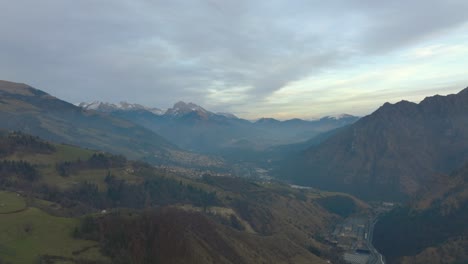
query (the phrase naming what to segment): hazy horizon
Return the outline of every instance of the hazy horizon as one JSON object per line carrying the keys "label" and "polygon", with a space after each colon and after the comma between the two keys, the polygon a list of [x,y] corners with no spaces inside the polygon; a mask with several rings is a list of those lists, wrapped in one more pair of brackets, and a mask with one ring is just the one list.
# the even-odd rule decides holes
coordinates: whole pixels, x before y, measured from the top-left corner
{"label": "hazy horizon", "polygon": [[167,109],[176,101],[194,102],[213,112],[228,112],[250,120],[265,117],[281,119],[297,118],[310,119],[345,113],[360,116],[369,114],[386,102],[394,103],[401,100],[417,102],[430,95],[456,93],[468,86],[468,18],[465,14],[468,5],[467,1],[397,1],[377,3],[369,0],[335,1],[255,1],[241,1],[231,2],[211,0],[187,2],[181,1],[64,1],[52,0],[40,1],[21,0],[3,2],[0,50],[0,79],[25,83],[72,103],[98,101],[116,103],[122,101]]}

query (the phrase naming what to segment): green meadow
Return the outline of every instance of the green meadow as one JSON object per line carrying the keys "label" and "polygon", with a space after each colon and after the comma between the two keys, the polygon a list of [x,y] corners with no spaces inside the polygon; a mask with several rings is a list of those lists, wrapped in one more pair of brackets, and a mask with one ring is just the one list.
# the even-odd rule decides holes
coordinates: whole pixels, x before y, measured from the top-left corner
{"label": "green meadow", "polygon": [[100,253],[96,247],[98,243],[91,241],[73,239],[72,234],[73,230],[79,224],[79,219],[52,216],[39,209],[31,207],[25,208],[26,204],[23,198],[15,193],[1,191],[0,194],[0,203],[4,205],[1,209],[0,220],[0,259],[8,263],[16,263],[20,264],[29,263],[35,263],[41,255],[59,256],[76,260],[77,259],[107,260]]}

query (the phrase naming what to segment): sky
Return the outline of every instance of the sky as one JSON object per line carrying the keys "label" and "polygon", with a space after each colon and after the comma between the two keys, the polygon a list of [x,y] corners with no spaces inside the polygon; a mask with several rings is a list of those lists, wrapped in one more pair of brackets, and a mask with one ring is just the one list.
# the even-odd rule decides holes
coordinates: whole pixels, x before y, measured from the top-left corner
{"label": "sky", "polygon": [[296,117],[308,119],[344,113],[362,116],[372,112],[385,102],[393,103],[403,99],[418,102],[428,95],[457,93],[468,85],[468,0],[397,0],[387,1],[365,0],[291,0],[287,1],[269,0],[173,0],[169,1],[149,0],[0,0],[0,79],[25,83],[72,103],[97,100],[114,103],[124,101],[162,108],[168,108],[178,101],[193,102],[213,111],[230,112],[245,118],[273,117],[283,119]]}

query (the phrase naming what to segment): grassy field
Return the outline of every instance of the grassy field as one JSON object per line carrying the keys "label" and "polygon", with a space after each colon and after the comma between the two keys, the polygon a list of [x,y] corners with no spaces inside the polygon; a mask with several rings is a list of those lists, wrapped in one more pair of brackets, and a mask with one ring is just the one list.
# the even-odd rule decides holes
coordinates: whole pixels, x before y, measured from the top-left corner
{"label": "grassy field", "polygon": [[44,254],[74,258],[100,260],[107,260],[99,252],[97,248],[93,248],[77,255],[72,253],[98,244],[96,242],[74,239],[71,235],[78,223],[78,219],[58,217],[52,216],[36,208],[29,208],[24,211],[17,213],[0,215],[0,259],[13,263],[33,263],[37,260],[39,256]]}
{"label": "grassy field", "polygon": [[104,169],[84,170],[66,177],[63,177],[58,174],[53,166],[46,167],[42,171],[44,176],[40,181],[51,186],[55,186],[63,190],[70,188],[81,182],[87,182],[92,183],[97,185],[100,191],[105,191],[106,189],[105,178],[108,172],[109,172],[114,176],[119,179],[125,180],[130,183],[138,183],[141,179],[129,173],[126,173],[123,168],[112,168],[108,170]]}
{"label": "grassy field", "polygon": [[[78,183],[83,182],[89,182],[97,185],[100,191],[105,191],[104,179],[109,172],[118,179],[126,180],[127,182],[136,183],[141,181],[141,178],[134,175],[123,168],[97,169],[84,169],[66,177],[63,177],[59,175],[56,169],[56,164],[63,162],[74,162],[78,160],[88,160],[96,151],[84,149],[69,145],[59,144],[54,144],[56,151],[52,153],[45,154],[39,153],[24,153],[18,152],[6,157],[5,160],[22,161],[26,161],[36,166],[42,176],[39,180],[39,182],[64,190],[74,186]],[[2,209],[0,204],[0,214]]]}
{"label": "grassy field", "polygon": [[4,214],[21,210],[25,208],[26,204],[23,198],[19,196],[15,193],[3,191],[0,191],[0,214]]}
{"label": "grassy field", "polygon": [[86,159],[90,158],[95,151],[76,147],[75,146],[65,145],[61,144],[63,145],[56,145],[57,149],[57,150],[56,154],[54,152],[55,160],[60,161],[74,161],[80,158],[81,159]]}
{"label": "grassy field", "polygon": [[34,164],[54,164],[59,162],[70,161],[75,161],[79,159],[85,160],[91,157],[95,151],[86,149],[79,148],[74,146],[61,144],[53,144],[56,148],[55,152],[50,154],[28,153],[16,153],[4,159],[11,160],[25,160]]}

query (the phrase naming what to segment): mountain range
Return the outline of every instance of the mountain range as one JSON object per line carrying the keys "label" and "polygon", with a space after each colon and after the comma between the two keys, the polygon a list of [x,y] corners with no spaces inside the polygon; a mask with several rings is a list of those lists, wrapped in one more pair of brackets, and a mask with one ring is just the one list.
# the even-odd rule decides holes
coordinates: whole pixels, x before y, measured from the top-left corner
{"label": "mountain range", "polygon": [[163,111],[158,108],[152,108],[139,105],[126,103],[114,104],[98,102],[90,103],[82,103],[78,105],[87,110],[93,110],[104,113],[133,122],[149,129],[161,135],[184,149],[205,153],[213,153],[217,154],[222,150],[243,148],[262,149],[274,145],[294,143],[305,141],[321,133],[355,122],[359,118],[351,115],[341,115],[337,117],[327,117],[311,121],[299,119],[294,119],[282,121],[271,118],[262,118],[256,121],[245,120],[229,113],[215,113],[207,110],[200,106],[193,103],[180,102],[175,103],[173,107]]}
{"label": "mountain range", "polygon": [[[74,105],[24,84],[0,81],[0,179],[2,206],[1,231],[9,236],[0,238],[0,260],[33,259],[39,253],[42,262],[67,261],[78,263],[86,259],[96,263],[139,263],[156,258],[165,261],[225,263],[284,262],[308,263],[312,260],[318,263],[340,263],[339,255],[322,237],[335,221],[343,220],[330,205],[356,213],[367,214],[367,205],[352,197],[334,191],[350,193],[369,201],[397,201],[396,208],[378,217],[374,232],[374,246],[384,254],[388,263],[466,263],[468,259],[468,107],[468,87],[456,94],[427,97],[419,103],[403,101],[394,104],[386,103],[370,115],[361,118],[345,115],[309,121],[296,119],[282,121],[271,118],[249,121],[228,113],[215,113],[193,103],[178,102],[166,110],[123,102],[116,104],[97,102]],[[239,178],[211,176],[213,170],[242,175],[241,170],[259,170],[295,184],[314,187],[293,186],[277,183],[269,178],[254,182]],[[204,172],[199,178],[187,178],[166,168],[156,168],[140,160],[156,165],[183,166],[185,170]],[[35,245],[34,252],[27,252],[9,242],[12,238],[26,240]],[[64,229],[59,240],[51,235],[44,223],[53,223]],[[54,245],[49,253],[35,242],[36,233]],[[66,241],[76,252],[68,254],[60,251],[57,241]],[[9,200],[16,201],[13,211],[2,205]],[[72,218],[90,213],[96,214],[85,219]],[[124,155],[137,162],[105,152]],[[21,198],[21,194],[28,196],[28,204]],[[331,199],[332,203],[322,203],[322,199]],[[314,188],[326,189],[334,192],[323,192]]]}
{"label": "mountain range", "polygon": [[366,199],[407,200],[424,188],[427,181],[439,174],[447,174],[468,160],[468,88],[452,95],[427,97],[418,104],[404,101],[393,104],[386,103],[373,113],[360,119],[353,116],[327,117],[311,121],[296,119],[282,121],[266,117],[255,121],[246,120],[230,114],[215,113],[193,103],[178,102],[166,110],[127,103],[112,104],[95,102],[90,104],[82,103],[78,106],[68,103],[27,85],[0,81],[0,119],[4,130],[19,130],[51,140],[126,155],[131,158],[148,160],[155,164],[180,164],[228,169],[221,157],[235,158],[253,156],[252,162],[271,160],[273,156],[277,158],[274,166],[280,165],[274,173],[279,177],[295,183],[351,193]]}
{"label": "mountain range", "polygon": [[42,91],[23,84],[4,81],[0,81],[0,113],[1,129],[8,130],[16,130],[38,136],[51,141],[77,145],[83,147],[111,152],[112,153],[121,154],[133,159],[141,159],[149,161],[155,164],[182,164],[190,166],[210,166],[219,167],[222,162],[218,159],[192,153],[182,150],[175,145],[153,131],[130,121],[110,115],[95,111],[89,111],[54,97]]}
{"label": "mountain range", "polygon": [[285,178],[298,183],[324,188],[349,192],[367,199],[374,199],[405,200],[416,194],[435,175],[448,173],[461,165],[468,160],[468,87],[457,94],[427,97],[418,104],[406,101],[402,101],[395,104],[386,103],[373,113],[362,118],[352,125],[343,128],[317,146],[312,146],[294,157],[284,164],[280,174]]}
{"label": "mountain range", "polygon": [[[115,104],[96,102],[74,105],[25,84],[0,81],[0,129],[22,131],[45,139],[124,155],[132,159],[144,160],[157,165],[173,165],[177,166],[207,168],[225,172],[231,171],[238,167],[246,167],[245,160],[266,162],[270,157],[270,146],[300,142],[306,142],[318,134],[355,122],[359,118],[345,114],[338,117],[327,117],[317,120],[309,121],[298,119],[282,121],[270,118],[260,119],[254,122],[240,118],[228,113],[215,113],[193,103],[177,102],[173,107],[166,110],[123,102]],[[237,164],[227,164],[225,159],[232,160]],[[256,167],[256,164],[249,164],[248,167]],[[242,159],[241,165],[236,163]]]}
{"label": "mountain range", "polygon": [[151,112],[157,115],[165,114],[164,113],[165,111],[158,108],[151,108],[138,104],[133,104],[123,101],[116,104],[111,103],[107,103],[98,101],[93,101],[95,102],[87,103],[83,102],[76,105],[87,110],[96,110],[102,112],[112,112],[120,110],[127,111],[134,111],[143,110]]}

